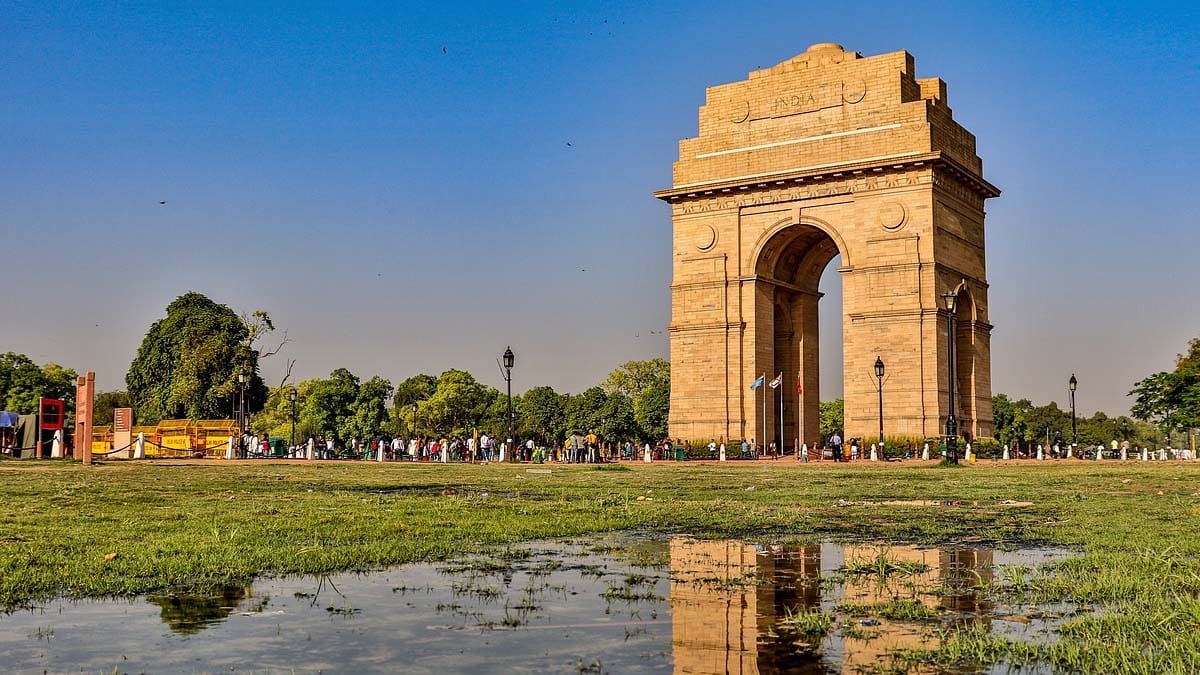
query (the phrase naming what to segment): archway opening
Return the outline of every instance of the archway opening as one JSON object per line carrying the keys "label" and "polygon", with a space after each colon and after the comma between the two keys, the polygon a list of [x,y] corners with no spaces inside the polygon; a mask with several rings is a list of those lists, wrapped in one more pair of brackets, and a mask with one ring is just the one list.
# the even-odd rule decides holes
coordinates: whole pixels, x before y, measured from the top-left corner
{"label": "archway opening", "polygon": [[[765,442],[773,442],[778,452],[791,452],[802,444],[815,445],[820,438],[819,409],[824,384],[820,373],[825,363],[829,380],[837,383],[835,389],[840,394],[842,382],[842,307],[839,278],[835,300],[823,300],[822,282],[831,272],[835,276],[840,265],[833,263],[841,258],[837,242],[822,228],[809,224],[794,224],[777,231],[762,248],[756,270],[761,300],[770,307],[769,315],[758,314],[758,320],[770,321],[770,331],[763,331],[755,357],[769,381],[780,375],[783,379],[777,389],[766,388],[756,395],[757,418],[751,428],[758,428]],[[822,356],[822,342],[837,344],[832,358]],[[822,323],[822,317],[832,312],[837,319]]]}
{"label": "archway opening", "polygon": [[954,364],[955,374],[955,406],[960,434],[969,441],[975,435],[977,414],[974,386],[976,376],[975,369],[976,357],[974,322],[975,312],[974,302],[969,292],[964,288],[960,287],[955,308]]}

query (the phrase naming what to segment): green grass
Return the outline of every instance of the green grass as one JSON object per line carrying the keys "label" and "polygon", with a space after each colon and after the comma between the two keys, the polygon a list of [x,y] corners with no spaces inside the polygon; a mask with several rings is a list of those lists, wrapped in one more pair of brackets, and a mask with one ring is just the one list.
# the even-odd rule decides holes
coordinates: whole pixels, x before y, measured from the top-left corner
{"label": "green grass", "polygon": [[894,620],[907,621],[929,621],[938,619],[939,615],[936,610],[916,600],[906,599],[896,599],[888,602],[867,604],[841,603],[835,608],[835,612],[852,617],[860,617],[875,616]]}
{"label": "green grass", "polygon": [[[90,467],[55,461],[0,462],[0,606],[14,608],[59,595],[74,597],[124,596],[247,582],[260,574],[316,574],[456,557],[525,540],[626,529],[690,533],[705,537],[743,537],[757,541],[830,538],[924,543],[1049,544],[1076,550],[1071,558],[1043,566],[999,571],[985,590],[997,601],[1032,605],[1066,602],[1096,609],[1068,620],[1055,639],[1042,645],[1013,642],[976,630],[949,631],[937,649],[901,654],[899,665],[1045,662],[1064,671],[1200,673],[1200,465],[1069,462],[998,466],[988,462],[949,471],[915,464],[845,465],[637,463],[625,471],[599,471],[587,466],[555,466],[552,474],[530,474],[516,465],[465,466],[359,463],[107,463]],[[846,570],[885,578],[906,573],[886,557],[848,563]],[[958,500],[959,506],[886,506],[883,500]],[[1033,502],[1029,507],[1004,507],[1005,500]]]}
{"label": "green grass", "polygon": [[829,614],[818,609],[802,609],[794,611],[788,608],[784,617],[778,620],[779,626],[804,636],[809,639],[824,637],[831,629],[833,625],[833,617]]}

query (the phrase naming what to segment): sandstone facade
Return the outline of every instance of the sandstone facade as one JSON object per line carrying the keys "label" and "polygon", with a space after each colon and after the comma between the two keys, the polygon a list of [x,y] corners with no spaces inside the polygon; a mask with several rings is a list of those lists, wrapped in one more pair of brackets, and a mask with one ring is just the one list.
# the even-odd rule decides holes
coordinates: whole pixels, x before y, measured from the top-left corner
{"label": "sandstone facade", "polygon": [[[955,412],[963,436],[991,436],[990,335],[985,268],[984,200],[1000,192],[984,179],[973,136],[953,119],[944,82],[938,78],[916,79],[913,57],[905,51],[866,57],[832,44],[818,44],[786,62],[750,73],[747,80],[710,87],[699,113],[699,136],[682,140],[671,187],[655,194],[672,206],[674,248],[670,341],[672,372],[670,432],[673,437],[780,440],[779,391],[783,396],[784,444],[791,448],[798,438],[811,446],[818,441],[818,278],[830,261],[839,254],[843,288],[845,436],[871,438],[878,434],[878,403],[873,366],[878,355],[885,363],[884,410],[886,434],[940,436],[948,413],[949,335],[942,294],[958,293],[955,331]],[[782,372],[784,383],[780,390],[750,390],[749,383],[764,373],[769,381]],[[764,391],[769,396],[764,427],[762,404]]]}

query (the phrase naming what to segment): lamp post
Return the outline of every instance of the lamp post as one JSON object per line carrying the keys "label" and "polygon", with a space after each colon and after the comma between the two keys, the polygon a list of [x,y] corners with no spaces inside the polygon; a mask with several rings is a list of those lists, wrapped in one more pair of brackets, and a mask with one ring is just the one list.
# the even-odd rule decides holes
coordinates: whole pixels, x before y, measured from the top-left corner
{"label": "lamp post", "polygon": [[[515,364],[515,356],[510,347],[506,347],[506,350],[503,355],[503,364],[507,390],[508,443],[511,447],[513,440],[513,420],[512,403],[511,380],[511,371]],[[509,447],[510,453],[513,448]]]}
{"label": "lamp post", "polygon": [[290,444],[293,449],[295,446],[295,433],[296,411],[295,411],[297,396],[297,392],[294,386],[289,391],[289,397],[291,406],[291,439]]}
{"label": "lamp post", "polygon": [[416,436],[417,434],[417,421],[418,405],[415,401],[411,407],[413,415],[412,430],[413,435]]}
{"label": "lamp post", "polygon": [[954,389],[955,381],[955,328],[954,324],[957,300],[958,294],[951,290],[942,296],[945,304],[947,320],[948,354],[948,412],[945,430],[947,441],[947,452],[949,461],[958,464],[957,445],[958,424],[955,416],[955,393]]}
{"label": "lamp post", "polygon": [[1072,446],[1077,445],[1076,415],[1075,398],[1075,393],[1079,382],[1073,373],[1068,381],[1071,413],[1072,433]]}
{"label": "lamp post", "polygon": [[238,382],[239,386],[238,391],[238,410],[237,415],[239,434],[238,444],[244,456],[245,450],[244,446],[245,426],[245,374],[239,371],[238,378]]}
{"label": "lamp post", "polygon": [[883,397],[882,390],[885,367],[881,357],[877,355],[877,359],[874,365],[874,369],[878,384],[879,412],[879,453],[883,454],[884,434],[883,411]]}

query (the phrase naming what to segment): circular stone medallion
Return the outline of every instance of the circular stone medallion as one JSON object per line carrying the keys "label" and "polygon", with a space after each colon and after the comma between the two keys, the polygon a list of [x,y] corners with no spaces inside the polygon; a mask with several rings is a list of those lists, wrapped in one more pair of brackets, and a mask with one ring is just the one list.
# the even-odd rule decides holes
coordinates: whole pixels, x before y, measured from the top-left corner
{"label": "circular stone medallion", "polygon": [[709,225],[704,225],[698,235],[698,240],[697,249],[702,252],[710,251],[714,248],[718,238],[717,232],[713,226]]}
{"label": "circular stone medallion", "polygon": [[866,83],[860,79],[849,79],[842,82],[842,95],[843,99],[846,103],[855,104],[863,100],[866,92]]}
{"label": "circular stone medallion", "polygon": [[894,232],[900,230],[905,224],[907,215],[905,207],[901,203],[893,201],[883,204],[879,210],[878,219],[878,223],[885,231]]}

